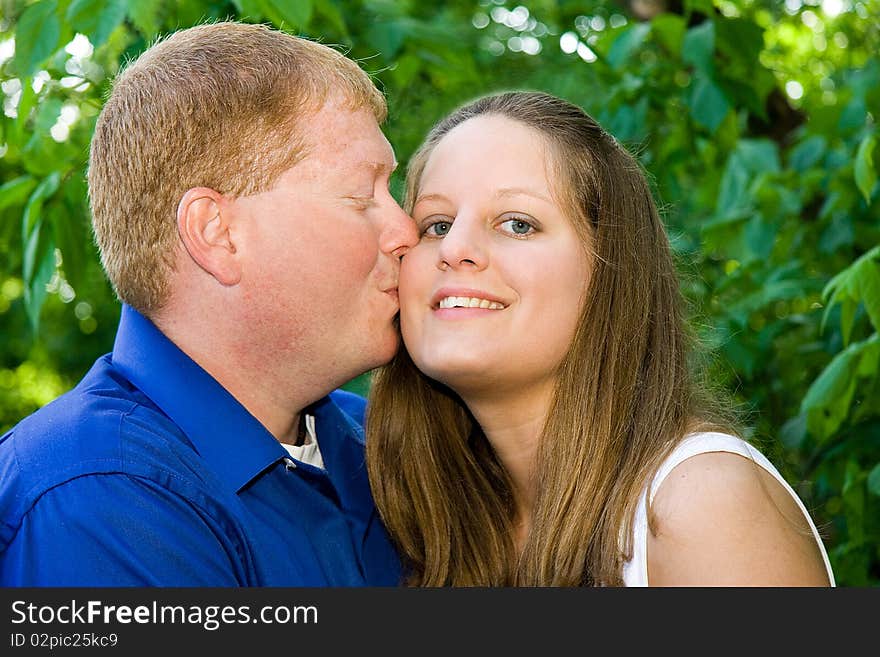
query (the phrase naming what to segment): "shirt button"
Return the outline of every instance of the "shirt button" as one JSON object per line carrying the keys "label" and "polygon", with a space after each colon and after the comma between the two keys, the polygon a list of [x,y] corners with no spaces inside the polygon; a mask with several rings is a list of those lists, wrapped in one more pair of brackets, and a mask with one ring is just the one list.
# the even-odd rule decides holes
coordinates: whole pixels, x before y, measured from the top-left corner
{"label": "shirt button", "polygon": [[288,457],[285,457],[284,460],[286,469],[289,471],[293,470],[297,467],[295,462],[292,458]]}

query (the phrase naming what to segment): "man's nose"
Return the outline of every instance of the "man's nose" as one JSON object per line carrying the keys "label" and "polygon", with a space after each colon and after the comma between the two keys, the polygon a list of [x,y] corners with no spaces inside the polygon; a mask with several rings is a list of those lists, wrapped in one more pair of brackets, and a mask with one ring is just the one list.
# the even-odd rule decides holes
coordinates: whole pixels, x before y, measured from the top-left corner
{"label": "man's nose", "polygon": [[400,206],[396,201],[392,200],[389,204],[384,221],[383,229],[380,238],[380,247],[382,251],[398,258],[402,256],[420,240],[415,222]]}

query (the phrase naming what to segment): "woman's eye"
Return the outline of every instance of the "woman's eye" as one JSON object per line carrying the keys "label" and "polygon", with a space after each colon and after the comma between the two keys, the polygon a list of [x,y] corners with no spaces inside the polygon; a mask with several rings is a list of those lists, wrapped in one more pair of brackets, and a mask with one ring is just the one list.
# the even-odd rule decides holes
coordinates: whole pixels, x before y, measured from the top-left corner
{"label": "woman's eye", "polygon": [[426,235],[434,237],[441,237],[446,235],[451,228],[451,222],[445,221],[438,221],[433,223],[432,223],[425,228],[424,233]]}
{"label": "woman's eye", "polygon": [[535,231],[535,227],[528,221],[522,218],[514,218],[503,221],[500,225],[503,231],[518,236],[524,236],[530,234]]}

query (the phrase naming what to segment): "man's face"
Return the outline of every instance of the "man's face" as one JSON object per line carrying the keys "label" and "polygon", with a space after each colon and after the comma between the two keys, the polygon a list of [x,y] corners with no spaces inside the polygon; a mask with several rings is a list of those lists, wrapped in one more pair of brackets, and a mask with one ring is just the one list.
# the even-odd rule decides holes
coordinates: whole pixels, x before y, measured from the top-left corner
{"label": "man's face", "polygon": [[336,386],[391,359],[398,347],[398,332],[393,321],[398,311],[397,290],[400,256],[418,240],[414,224],[391,195],[387,184],[396,164],[393,150],[369,110],[353,111],[331,98],[306,127],[308,155],[281,176],[272,190],[237,199],[235,207],[248,215],[239,225],[247,234],[246,270],[242,283],[249,323],[253,326],[252,339],[261,341],[257,348],[273,361],[268,368],[294,362],[299,372],[305,368],[314,381]]}

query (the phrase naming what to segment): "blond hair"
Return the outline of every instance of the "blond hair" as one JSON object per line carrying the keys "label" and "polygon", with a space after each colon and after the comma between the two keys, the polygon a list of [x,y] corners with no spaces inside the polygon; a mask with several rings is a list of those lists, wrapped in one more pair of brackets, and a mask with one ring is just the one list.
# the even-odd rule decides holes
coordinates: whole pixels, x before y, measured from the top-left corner
{"label": "blond hair", "polygon": [[436,125],[408,165],[405,209],[411,211],[424,167],[434,147],[451,129],[472,117],[495,114],[515,120],[543,135],[549,145],[553,185],[594,263],[575,336],[558,372],[558,382],[538,449],[531,530],[521,555],[514,548],[512,483],[478,425],[455,393],[419,372],[405,349],[373,376],[366,424],[367,465],[376,503],[407,568],[407,584],[425,586],[540,586],[621,585],[622,567],[631,554],[631,523],[637,501],[648,477],[683,436],[698,425],[731,429],[734,415],[718,405],[694,377],[690,361],[692,340],[684,317],[685,306],[667,236],[645,176],[636,159],[580,108],[559,98],[539,92],[508,92],[479,99],[457,110]]}
{"label": "blond hair", "polygon": [[386,101],[369,76],[358,64],[329,46],[260,25],[228,21],[200,25],[173,33],[152,45],[117,76],[96,124],[89,157],[88,182],[94,232],[104,268],[119,299],[149,315],[160,308],[168,297],[168,278],[177,239],[176,208],[187,189],[202,185],[236,197],[270,189],[280,174],[306,156],[310,115],[319,110],[331,92],[340,94],[353,109],[369,109],[381,124],[386,116]]}

